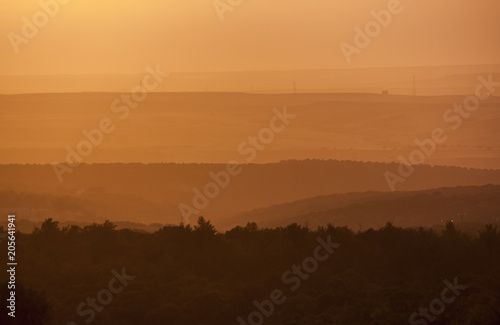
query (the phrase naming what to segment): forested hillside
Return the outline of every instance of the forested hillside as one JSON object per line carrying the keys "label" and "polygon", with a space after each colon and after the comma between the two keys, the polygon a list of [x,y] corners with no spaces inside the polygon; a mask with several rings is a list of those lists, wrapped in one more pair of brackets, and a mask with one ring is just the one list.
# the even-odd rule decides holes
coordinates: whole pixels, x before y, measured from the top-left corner
{"label": "forested hillside", "polygon": [[[123,230],[117,231],[112,223],[97,224],[83,228],[77,227],[60,228],[54,220],[48,220],[32,234],[17,234],[18,263],[27,267],[18,267],[18,282],[32,290],[18,314],[27,316],[34,307],[39,309],[30,324],[83,324],[90,319],[95,324],[117,325],[212,324],[239,324],[238,317],[247,322],[249,314],[255,316],[254,324],[260,324],[257,305],[265,306],[262,318],[265,324],[406,324],[413,316],[413,324],[425,324],[425,316],[418,315],[420,308],[428,308],[435,299],[447,299],[442,308],[430,307],[433,324],[470,325],[494,325],[500,322],[500,233],[496,227],[487,226],[474,239],[458,231],[450,222],[443,233],[423,228],[407,229],[396,227],[389,223],[380,229],[355,233],[347,228],[328,226],[312,230],[295,224],[280,228],[260,229],[253,223],[220,234],[206,219],[200,218],[196,227],[172,226],[151,234]],[[110,301],[104,294],[108,287],[116,289]],[[7,286],[1,285],[3,298]],[[270,300],[279,302],[270,307]]]}

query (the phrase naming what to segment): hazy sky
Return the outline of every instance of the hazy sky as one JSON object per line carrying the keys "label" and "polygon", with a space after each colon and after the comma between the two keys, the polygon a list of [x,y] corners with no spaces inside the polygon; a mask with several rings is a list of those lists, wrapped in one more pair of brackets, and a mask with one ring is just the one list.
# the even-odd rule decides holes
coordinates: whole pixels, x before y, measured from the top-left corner
{"label": "hazy sky", "polygon": [[287,69],[333,68],[385,66],[404,66],[500,63],[500,0],[401,0],[402,10],[361,53],[352,56],[352,62],[348,64],[338,45],[342,42],[353,44],[355,26],[363,28],[372,18],[369,11],[387,8],[388,0],[245,0],[231,12],[226,12],[224,21],[220,20],[211,0],[71,0],[60,7],[58,12],[39,28],[37,35],[18,46],[20,52],[16,55],[8,36],[11,31],[22,37],[23,16],[31,21],[34,14],[41,10],[38,0],[0,0],[0,32],[3,36],[0,45],[0,74],[71,74],[94,73],[142,73],[147,65],[160,64],[165,71],[178,72]]}

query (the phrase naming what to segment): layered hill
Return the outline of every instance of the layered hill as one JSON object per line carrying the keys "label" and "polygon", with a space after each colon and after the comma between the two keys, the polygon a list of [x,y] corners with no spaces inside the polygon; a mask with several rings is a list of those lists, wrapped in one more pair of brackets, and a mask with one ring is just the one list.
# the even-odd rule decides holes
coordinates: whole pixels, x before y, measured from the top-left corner
{"label": "layered hill", "polygon": [[386,193],[382,192],[347,193],[316,197],[279,205],[258,209],[235,216],[232,221],[236,224],[242,224],[248,220],[252,220],[262,227],[273,227],[296,223],[313,227],[320,226],[330,223],[336,226],[347,226],[356,230],[371,228],[377,229],[389,222],[399,226],[410,227],[429,227],[443,225],[448,221],[453,220],[458,226],[478,228],[490,223],[498,224],[500,217],[500,185],[487,185],[447,188],[439,188],[430,190]]}
{"label": "layered hill", "polygon": [[[66,176],[64,182],[60,183],[50,165],[0,165],[0,191],[13,191],[19,194],[5,194],[3,206],[9,212],[22,211],[25,217],[40,220],[46,216],[61,220],[76,218],[82,221],[101,221],[105,219],[147,223],[168,223],[177,224],[183,220],[179,204],[194,207],[193,201],[197,190],[204,193],[208,184],[215,183],[209,173],[219,173],[227,168],[222,164],[172,164],[104,164],[82,165]],[[230,178],[229,184],[224,188],[219,188],[219,194],[207,200],[207,206],[190,216],[191,222],[201,214],[218,225],[231,225],[232,216],[259,208],[320,196],[343,193],[372,191],[389,192],[389,187],[384,176],[386,171],[397,172],[397,164],[372,163],[348,161],[330,161],[311,160],[307,161],[284,161],[279,163],[240,165],[241,173]],[[500,184],[500,171],[423,165],[415,167],[415,173],[397,186],[400,191],[415,191],[442,187],[475,186],[490,184]],[[32,194],[52,196],[45,199],[49,204],[35,206],[36,199],[30,200],[21,198]],[[348,202],[351,194],[332,200]],[[303,213],[314,212],[310,210]]]}

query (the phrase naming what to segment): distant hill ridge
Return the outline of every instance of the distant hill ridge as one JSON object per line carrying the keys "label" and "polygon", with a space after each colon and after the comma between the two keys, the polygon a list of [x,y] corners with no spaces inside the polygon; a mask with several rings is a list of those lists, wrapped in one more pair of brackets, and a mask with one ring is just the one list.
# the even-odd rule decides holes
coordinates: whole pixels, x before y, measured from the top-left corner
{"label": "distant hill ridge", "polygon": [[[124,220],[121,215],[130,215],[132,211],[144,211],[134,219],[126,221],[146,223],[169,223],[178,224],[181,220],[178,207],[181,203],[192,204],[194,188],[201,189],[212,180],[208,173],[222,171],[226,164],[106,164],[82,165],[77,168],[60,184],[50,165],[0,165],[0,190],[74,197],[78,198],[84,193],[84,198],[94,203],[85,203],[84,207],[96,207],[97,216],[114,220]],[[279,163],[242,165],[243,173],[232,178],[230,184],[220,192],[200,214],[211,220],[218,226],[222,223],[229,224],[228,218],[243,212],[276,204],[286,203],[318,196],[341,193],[375,191],[388,192],[389,188],[383,175],[386,170],[395,171],[398,164],[325,160],[304,160],[302,161],[283,161]],[[485,170],[450,167],[421,165],[417,167],[415,174],[408,178],[398,189],[406,191],[423,190],[442,187],[473,186],[492,184],[500,184],[500,170]]]}
{"label": "distant hill ridge", "polygon": [[246,220],[256,221],[261,227],[273,227],[296,223],[313,227],[330,223],[336,226],[348,226],[354,229],[379,228],[389,221],[399,226],[409,227],[443,225],[447,221],[452,220],[459,225],[466,224],[479,227],[489,223],[498,224],[500,217],[500,185],[487,185],[483,186],[449,187],[419,191],[397,192],[392,193],[382,192],[347,193],[315,197],[254,210],[235,216],[232,221],[241,224]]}

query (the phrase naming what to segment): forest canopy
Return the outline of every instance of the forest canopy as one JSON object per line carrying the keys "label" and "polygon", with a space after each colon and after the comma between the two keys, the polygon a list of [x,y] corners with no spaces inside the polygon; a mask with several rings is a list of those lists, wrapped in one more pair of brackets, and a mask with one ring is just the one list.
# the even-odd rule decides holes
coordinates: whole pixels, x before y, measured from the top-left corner
{"label": "forest canopy", "polygon": [[[19,262],[30,267],[20,267],[18,275],[21,285],[37,294],[18,313],[31,313],[37,321],[30,324],[85,324],[89,317],[77,314],[77,307],[106,288],[114,272],[124,271],[132,280],[100,311],[95,311],[94,324],[238,324],[238,317],[247,321],[247,316],[257,310],[254,303],[267,301],[273,291],[279,290],[286,299],[282,304],[274,306],[273,313],[262,321],[267,324],[404,324],[409,322],[410,315],[429,305],[445,288],[445,281],[457,282],[467,288],[435,318],[432,324],[497,324],[500,320],[500,232],[496,226],[488,225],[476,236],[467,235],[457,230],[451,221],[443,232],[422,228],[399,228],[389,223],[377,230],[370,229],[357,233],[347,228],[330,225],[312,230],[296,223],[284,227],[260,229],[254,222],[221,233],[207,220],[200,216],[197,225],[167,226],[154,233],[137,232],[128,229],[116,230],[116,225],[109,221],[84,227],[72,226],[60,227],[57,221],[48,219],[31,234],[17,234],[17,249]],[[282,279],[282,274],[301,265],[318,248],[318,238],[341,244],[329,258],[319,263],[294,292]],[[426,318],[418,315],[416,324],[425,324]]]}

